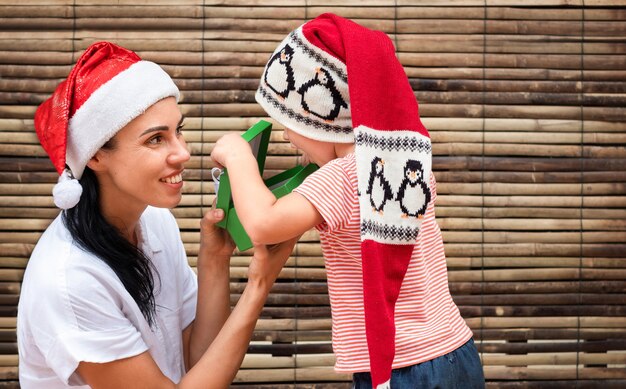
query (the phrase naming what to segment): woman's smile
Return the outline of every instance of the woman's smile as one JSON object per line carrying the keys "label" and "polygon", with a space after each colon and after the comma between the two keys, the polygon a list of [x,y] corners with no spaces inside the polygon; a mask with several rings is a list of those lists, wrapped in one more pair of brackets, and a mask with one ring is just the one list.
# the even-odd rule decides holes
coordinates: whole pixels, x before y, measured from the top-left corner
{"label": "woman's smile", "polygon": [[160,179],[161,182],[166,183],[170,185],[174,185],[177,187],[182,187],[183,181],[183,177],[182,175],[184,170],[181,171],[167,177],[163,178]]}

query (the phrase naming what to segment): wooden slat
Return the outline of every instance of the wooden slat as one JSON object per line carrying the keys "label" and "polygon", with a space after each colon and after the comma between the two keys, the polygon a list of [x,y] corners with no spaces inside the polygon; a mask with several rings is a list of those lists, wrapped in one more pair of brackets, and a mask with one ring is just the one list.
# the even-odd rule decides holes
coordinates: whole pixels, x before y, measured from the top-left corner
{"label": "wooden slat", "polygon": [[[138,52],[144,58],[162,64],[182,90],[181,108],[186,116],[185,134],[193,156],[186,166],[183,201],[174,211],[191,267],[196,268],[199,219],[216,196],[208,171],[214,165],[209,155],[216,140],[227,132],[244,130],[266,115],[253,98],[265,61],[287,32],[323,12],[333,12],[386,32],[392,38],[420,105],[420,113],[433,141],[433,170],[438,183],[437,214],[445,242],[450,291],[472,330],[482,359],[488,388],[623,388],[626,381],[626,129],[626,0],[355,0],[263,0],[116,0],[36,0],[28,2],[0,0],[0,277],[0,388],[18,388],[15,325],[16,305],[27,259],[44,229],[58,213],[49,194],[58,177],[37,141],[33,125],[34,110],[69,72],[73,62],[93,41],[111,40]],[[233,387],[277,389],[297,388],[314,389],[349,388],[351,377],[333,372],[329,299],[318,232],[310,231],[301,238],[268,297],[246,358]],[[299,158],[282,139],[281,126],[275,123],[267,158],[266,178],[296,164]],[[234,305],[243,291],[251,252],[237,253],[231,261],[231,301]]]}

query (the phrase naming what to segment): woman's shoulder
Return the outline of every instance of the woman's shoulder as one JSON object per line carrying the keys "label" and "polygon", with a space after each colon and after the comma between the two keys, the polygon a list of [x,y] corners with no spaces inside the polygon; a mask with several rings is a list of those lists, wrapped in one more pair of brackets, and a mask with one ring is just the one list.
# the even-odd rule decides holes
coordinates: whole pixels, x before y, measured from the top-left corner
{"label": "woman's shoulder", "polygon": [[73,262],[80,263],[87,261],[90,262],[86,259],[93,256],[93,255],[81,249],[76,243],[63,221],[62,215],[58,215],[44,232],[33,249],[27,267],[27,272],[38,270],[49,275],[56,274],[61,269]]}
{"label": "woman's shoulder", "polygon": [[83,249],[75,242],[70,233],[64,226],[62,218],[58,216],[48,227],[36,245],[29,260],[24,277],[24,284],[35,283],[39,286],[38,289],[65,289],[68,282],[83,278],[88,274],[95,274],[101,277],[106,275],[108,267],[93,254]]}
{"label": "woman's shoulder", "polygon": [[30,310],[30,315],[50,316],[46,314],[56,310],[63,314],[69,314],[73,296],[90,295],[90,291],[98,290],[104,284],[112,286],[115,282],[115,275],[104,263],[92,254],[80,248],[73,240],[60,217],[55,219],[42,236],[33,250],[24,274],[20,298],[20,307],[24,310]]}

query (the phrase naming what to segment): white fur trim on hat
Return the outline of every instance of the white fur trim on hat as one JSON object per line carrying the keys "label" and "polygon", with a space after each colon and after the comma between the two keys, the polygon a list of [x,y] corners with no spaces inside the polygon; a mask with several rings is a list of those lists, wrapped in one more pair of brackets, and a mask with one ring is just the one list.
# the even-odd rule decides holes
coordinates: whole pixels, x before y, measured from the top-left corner
{"label": "white fur trim on hat", "polygon": [[103,145],[115,135],[118,131],[161,99],[168,97],[179,99],[179,91],[170,76],[157,64],[147,61],[139,61],[117,75],[97,89],[76,112],[69,122],[66,158],[66,162],[75,178],[80,179],[87,163]]}

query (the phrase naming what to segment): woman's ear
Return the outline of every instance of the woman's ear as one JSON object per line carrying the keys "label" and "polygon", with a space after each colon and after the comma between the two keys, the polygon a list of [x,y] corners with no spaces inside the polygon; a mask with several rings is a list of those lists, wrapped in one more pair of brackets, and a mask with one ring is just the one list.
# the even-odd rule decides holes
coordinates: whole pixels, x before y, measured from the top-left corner
{"label": "woman's ear", "polygon": [[94,171],[102,171],[104,168],[104,153],[100,150],[98,150],[94,156],[87,162],[87,167]]}

